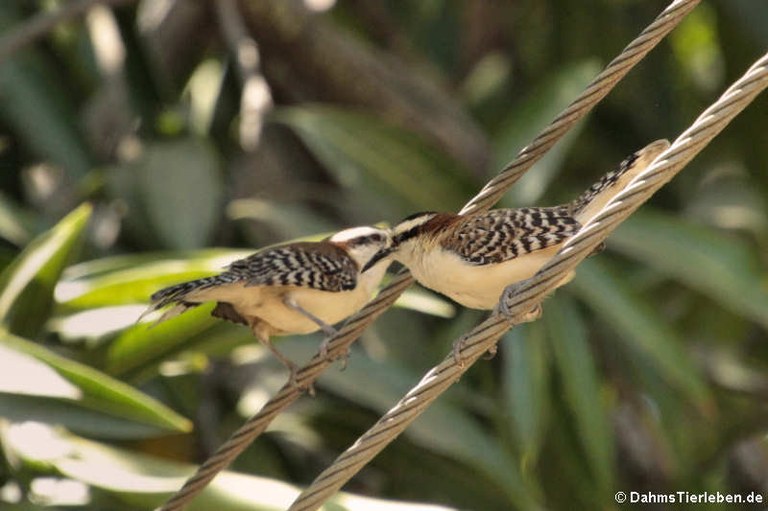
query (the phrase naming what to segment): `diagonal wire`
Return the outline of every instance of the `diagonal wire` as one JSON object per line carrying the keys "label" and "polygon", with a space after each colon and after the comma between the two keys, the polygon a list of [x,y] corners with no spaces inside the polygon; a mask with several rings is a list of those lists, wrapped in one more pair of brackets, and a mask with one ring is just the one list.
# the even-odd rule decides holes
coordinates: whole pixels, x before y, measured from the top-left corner
{"label": "diagonal wire", "polygon": [[[326,358],[317,353],[297,374],[295,386],[287,384],[258,412],[250,418],[209,458],[198,469],[185,483],[182,488],[165,503],[160,511],[179,511],[205,488],[210,481],[258,437],[281,412],[300,397],[302,388],[308,388],[331,363],[334,358],[345,355],[351,345],[373,321],[395,302],[405,289],[414,282],[408,271],[402,271],[369,304],[347,321],[337,334],[328,341]],[[527,146],[474,198],[461,210],[461,214],[486,210],[493,206],[504,193],[583,117],[652,49],[698,4],[701,0],[675,0],[623,50],[563,112],[559,115]]]}
{"label": "diagonal wire", "polygon": [[597,248],[614,229],[679,172],[740,112],[761,92],[768,86],[768,53],[759,60],[712,105],[703,112],[686,131],[681,134],[674,143],[655,158],[652,164],[638,175],[596,215],[584,224],[577,234],[568,240],[557,254],[532,277],[506,289],[497,307],[489,318],[457,341],[460,352],[458,359],[452,354],[435,367],[389,411],[330,466],[296,499],[288,511],[312,511],[317,509],[393,440],[435,400],[463,374],[482,354],[494,348],[501,335],[514,325],[526,321],[530,311],[539,305],[580,262]]}
{"label": "diagonal wire", "polygon": [[698,4],[699,0],[690,1],[675,0],[599,74],[575,100],[562,112],[527,146],[523,148],[513,161],[508,164],[461,210],[460,214],[465,214],[479,210],[486,210],[493,206],[521,176],[562,138],[572,125],[586,115],[598,102],[602,100],[625,75]]}

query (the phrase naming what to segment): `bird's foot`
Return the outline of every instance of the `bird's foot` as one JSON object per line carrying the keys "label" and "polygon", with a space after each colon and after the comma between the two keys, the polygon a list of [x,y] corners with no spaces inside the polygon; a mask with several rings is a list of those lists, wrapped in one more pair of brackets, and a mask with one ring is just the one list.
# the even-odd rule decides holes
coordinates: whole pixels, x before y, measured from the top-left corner
{"label": "bird's foot", "polygon": [[603,241],[594,248],[593,251],[586,257],[591,257],[599,254],[605,250],[606,246],[606,245],[605,241]]}
{"label": "bird's foot", "polygon": [[299,383],[299,367],[294,363],[290,361],[282,361],[285,366],[289,371],[289,376],[287,384],[289,386],[293,389],[301,393],[306,392],[312,397],[316,395],[313,383],[309,382],[302,384]]}
{"label": "bird's foot", "polygon": [[461,337],[453,343],[452,350],[453,358],[455,363],[459,368],[463,369],[465,366],[465,360],[462,353],[465,347],[466,343],[466,337]]}
{"label": "bird's foot", "polygon": [[348,348],[342,352],[333,356],[329,353],[330,348],[330,344],[333,339],[338,333],[336,329],[328,325],[327,326],[329,330],[322,329],[326,334],[326,336],[319,348],[319,354],[326,362],[332,363],[338,360],[342,361],[340,370],[346,369],[350,353]]}
{"label": "bird's foot", "polygon": [[[466,364],[465,358],[462,353],[466,346],[466,338],[462,337],[453,343],[452,352],[454,361],[459,368],[463,369]],[[489,348],[483,358],[485,360],[490,360],[494,358],[497,352],[497,346],[495,345]]]}

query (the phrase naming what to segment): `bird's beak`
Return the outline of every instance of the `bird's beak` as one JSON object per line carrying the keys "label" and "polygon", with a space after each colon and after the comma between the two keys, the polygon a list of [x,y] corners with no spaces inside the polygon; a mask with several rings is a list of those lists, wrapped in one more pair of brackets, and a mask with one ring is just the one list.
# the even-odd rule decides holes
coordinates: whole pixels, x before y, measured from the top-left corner
{"label": "bird's beak", "polygon": [[378,251],[363,267],[361,273],[366,271],[375,266],[378,262],[387,257],[393,252],[395,251],[395,247],[387,247]]}

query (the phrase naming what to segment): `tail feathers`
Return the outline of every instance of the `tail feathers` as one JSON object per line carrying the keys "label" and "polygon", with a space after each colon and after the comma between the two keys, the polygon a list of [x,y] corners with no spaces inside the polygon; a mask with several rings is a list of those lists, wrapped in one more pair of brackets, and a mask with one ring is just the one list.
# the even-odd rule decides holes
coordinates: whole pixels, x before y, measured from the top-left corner
{"label": "tail feathers", "polygon": [[157,323],[163,322],[170,319],[180,315],[190,309],[200,305],[196,303],[184,302],[180,302],[164,312],[161,317],[157,321]]}
{"label": "tail feathers", "polygon": [[569,205],[576,220],[583,224],[596,214],[616,195],[621,192],[632,179],[648,167],[656,157],[669,147],[669,141],[662,139],[654,142],[634,153],[624,160],[617,169],[606,174]]}
{"label": "tail feathers", "polygon": [[150,313],[173,304],[177,305],[164,313],[157,321],[160,322],[170,319],[200,304],[185,300],[190,293],[213,287],[221,283],[220,276],[213,276],[182,283],[159,290],[150,297],[151,305],[142,313],[137,322],[141,321],[144,317]]}

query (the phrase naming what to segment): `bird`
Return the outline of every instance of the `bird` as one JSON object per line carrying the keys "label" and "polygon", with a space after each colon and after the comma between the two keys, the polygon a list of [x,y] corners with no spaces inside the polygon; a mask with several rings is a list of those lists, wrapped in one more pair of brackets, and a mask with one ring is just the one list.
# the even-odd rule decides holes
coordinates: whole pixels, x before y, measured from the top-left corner
{"label": "bird", "polygon": [[[139,319],[151,312],[169,307],[155,323],[165,321],[207,302],[215,302],[211,316],[248,326],[256,338],[275,355],[290,372],[290,381],[296,383],[297,366],[271,343],[272,336],[312,333],[319,330],[330,336],[336,333],[332,325],[341,321],[359,310],[368,302],[380,284],[389,263],[387,257],[380,257],[363,275],[362,270],[373,256],[390,246],[391,239],[387,230],[366,226],[343,230],[325,239],[315,242],[295,242],[266,248],[247,257],[233,262],[220,274],[177,284],[160,290],[151,295],[149,307]],[[321,352],[327,352],[326,339],[321,346]]]}
{"label": "bird", "polygon": [[[572,236],[635,176],[648,166],[670,143],[665,140],[658,140],[627,157],[618,168],[606,174],[572,202],[558,206],[499,209],[463,215],[441,212],[422,212],[408,216],[391,229],[392,242],[369,260],[368,267],[374,267],[379,259],[390,257],[407,267],[415,279],[423,286],[438,292],[470,309],[491,310],[496,306],[504,289],[511,284],[531,277],[559,250],[566,240]],[[557,284],[562,286],[573,277],[571,273]],[[537,307],[532,313],[534,319],[541,311]]]}

